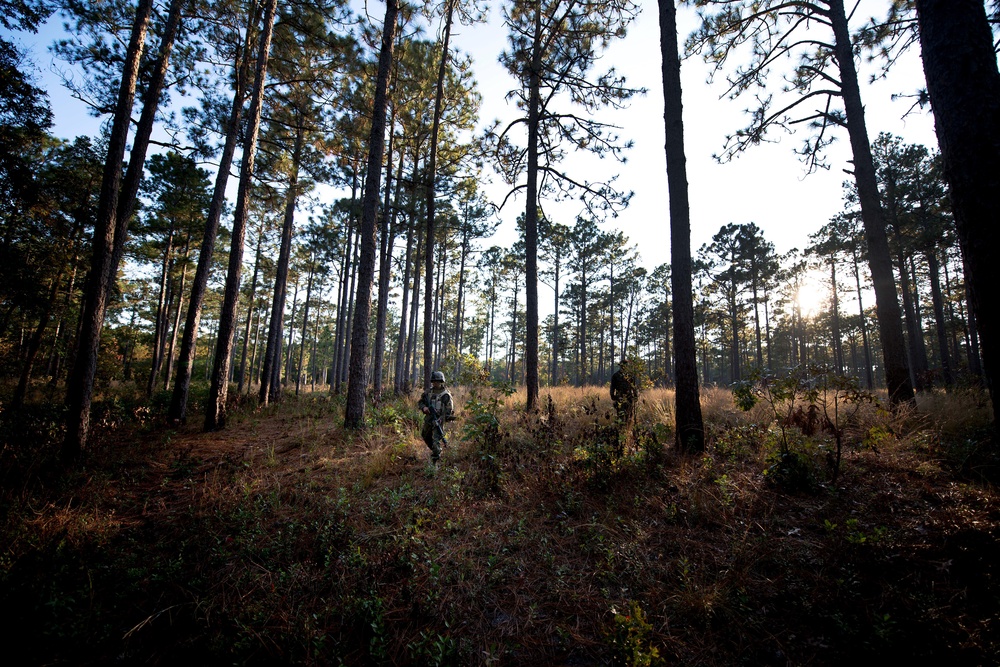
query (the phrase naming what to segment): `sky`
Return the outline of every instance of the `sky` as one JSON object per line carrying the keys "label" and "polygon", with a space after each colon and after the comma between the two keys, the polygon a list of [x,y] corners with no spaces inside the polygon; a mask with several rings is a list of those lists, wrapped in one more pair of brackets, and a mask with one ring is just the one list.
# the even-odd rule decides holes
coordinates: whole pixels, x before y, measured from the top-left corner
{"label": "sky", "polygon": [[[830,169],[810,174],[794,153],[803,136],[773,134],[779,142],[756,146],[730,163],[720,164],[711,157],[722,148],[725,136],[747,124],[743,109],[753,101],[720,99],[724,92],[724,77],[718,77],[715,84],[708,84],[709,67],[696,56],[681,62],[686,152],[692,224],[692,251],[696,251],[725,224],[755,222],[781,253],[806,247],[812,234],[843,208],[842,184],[848,177],[850,150],[845,130],[827,152]],[[614,45],[602,59],[604,69],[613,65],[627,76],[629,85],[648,89],[647,95],[633,98],[629,108],[609,115],[607,119],[621,127],[621,137],[635,141],[625,165],[573,156],[571,160],[597,172],[619,173],[618,185],[635,193],[628,208],[616,218],[605,221],[604,229],[620,228],[639,249],[643,265],[650,269],[669,260],[668,206],[657,5],[653,1],[640,0],[641,12],[625,38]],[[914,47],[887,79],[870,86],[864,84],[876,66],[859,62],[869,135],[873,140],[882,130],[936,149],[932,117],[928,109],[903,117],[913,104],[908,99],[892,100],[894,93],[911,94],[925,85],[918,50]],[[489,26],[462,27],[455,43],[474,57],[483,101],[483,120],[509,118],[514,110],[503,99],[514,83],[495,57],[506,45],[506,33],[495,9]],[[696,27],[696,16],[690,6],[677,10],[680,42]],[[512,233],[513,222],[524,207],[523,196],[502,211],[504,223],[501,234]],[[542,202],[548,214],[571,226],[580,207],[554,207]],[[884,1],[864,0],[856,16],[866,17],[883,13]]]}
{"label": "sky", "polygon": [[[692,248],[694,252],[726,223],[756,223],[780,253],[808,245],[808,237],[842,209],[842,184],[848,177],[850,154],[846,133],[841,131],[836,142],[826,151],[830,169],[809,174],[794,152],[802,136],[774,134],[776,142],[753,147],[730,163],[720,164],[711,156],[720,150],[726,135],[745,125],[743,110],[752,100],[724,100],[724,77],[709,85],[709,68],[696,56],[682,62],[685,139],[692,223]],[[604,230],[621,229],[639,250],[642,265],[650,269],[669,260],[668,208],[657,6],[650,0],[640,0],[641,12],[624,39],[617,41],[598,64],[599,69],[615,66],[633,87],[646,88],[646,95],[634,97],[627,109],[610,113],[604,118],[620,127],[621,138],[635,142],[625,164],[573,154],[569,157],[570,173],[593,180],[617,174],[620,188],[635,192],[630,204],[618,217],[602,222]],[[893,100],[893,94],[910,94],[923,87],[923,73],[916,47],[895,67],[887,79],[866,85],[876,66],[862,60],[859,64],[870,139],[884,131],[899,135],[906,141],[936,148],[932,117],[927,109],[906,115],[912,105],[908,98]],[[488,24],[455,27],[454,47],[473,56],[479,89],[482,95],[481,128],[496,119],[511,119],[516,109],[504,99],[515,83],[496,59],[506,45],[506,32],[494,0]],[[39,68],[39,84],[48,90],[55,116],[55,135],[68,138],[97,132],[98,122],[60,86],[54,69],[60,65],[47,50],[59,28],[56,21],[37,35],[21,34],[19,40]],[[514,221],[524,208],[524,197],[513,198],[500,213],[503,223],[496,236],[482,242],[509,247],[516,238]],[[549,217],[571,226],[579,212],[579,205],[541,202]],[[681,43],[697,24],[693,9],[683,6],[677,11]],[[857,19],[883,13],[884,0],[862,0]],[[496,176],[484,189],[499,204],[508,190]],[[372,1],[367,10],[380,20],[382,6]]]}

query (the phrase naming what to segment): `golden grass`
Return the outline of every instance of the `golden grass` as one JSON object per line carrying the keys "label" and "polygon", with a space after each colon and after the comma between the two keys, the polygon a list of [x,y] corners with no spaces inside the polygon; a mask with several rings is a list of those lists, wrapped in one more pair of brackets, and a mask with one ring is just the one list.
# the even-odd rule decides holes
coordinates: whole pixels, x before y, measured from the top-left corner
{"label": "golden grass", "polygon": [[[245,410],[226,432],[208,434],[182,428],[167,442],[162,433],[131,436],[148,443],[125,468],[145,471],[133,478],[93,460],[89,480],[65,492],[40,489],[38,501],[10,513],[6,530],[21,537],[2,557],[6,574],[17,561],[23,587],[72,607],[74,623],[61,626],[50,606],[24,604],[25,637],[64,633],[68,641],[37,648],[44,657],[76,656],[81,636],[107,637],[94,650],[169,663],[180,645],[208,661],[322,664],[628,664],[610,643],[617,611],[638,603],[653,628],[640,649],[657,648],[670,664],[765,664],[779,654],[793,664],[857,664],[874,650],[898,657],[968,639],[965,627],[986,627],[976,642],[981,656],[994,655],[988,629],[995,617],[969,602],[953,572],[924,565],[962,556],[949,546],[950,533],[988,536],[1000,517],[992,492],[955,486],[939,464],[913,443],[933,429],[934,410],[957,412],[959,406],[921,406],[921,415],[898,415],[869,406],[859,416],[856,437],[872,431],[886,434],[880,448],[856,448],[837,489],[825,486],[812,493],[786,493],[767,482],[766,446],[732,445],[770,417],[763,411],[739,412],[725,388],[703,391],[705,423],[716,436],[701,456],[680,456],[667,441],[659,459],[648,462],[641,447],[604,460],[595,454],[613,428],[607,387],[541,387],[538,414],[525,415],[523,390],[502,402],[498,443],[464,438],[470,389],[451,387],[458,411],[439,469],[429,468],[414,395],[372,409],[373,426],[361,431],[344,430],[339,402],[324,396],[293,398],[263,411]],[[652,389],[642,392],[637,417],[641,428],[673,428],[673,390]],[[871,626],[889,614],[910,636],[878,635]],[[88,568],[79,609],[72,604],[80,562]],[[130,631],[127,642],[94,626],[98,621]],[[63,567],[58,580],[46,578],[49,565]],[[929,606],[950,610],[928,621]],[[830,618],[844,635],[831,635]]]}
{"label": "golden grass", "polygon": [[917,398],[917,409],[919,413],[926,416],[943,435],[950,436],[976,429],[985,429],[989,427],[994,418],[988,393],[980,389],[964,389],[950,392],[939,390],[919,394]]}

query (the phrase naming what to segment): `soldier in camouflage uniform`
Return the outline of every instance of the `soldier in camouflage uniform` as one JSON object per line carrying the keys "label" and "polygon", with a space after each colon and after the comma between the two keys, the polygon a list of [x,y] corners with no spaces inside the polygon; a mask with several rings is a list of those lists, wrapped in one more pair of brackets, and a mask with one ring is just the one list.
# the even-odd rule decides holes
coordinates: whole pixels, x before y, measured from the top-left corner
{"label": "soldier in camouflage uniform", "polygon": [[445,423],[454,419],[453,403],[451,393],[445,388],[445,378],[443,372],[435,371],[431,377],[432,384],[430,390],[423,393],[419,401],[418,405],[425,416],[421,434],[431,453],[431,462],[436,465],[439,460],[442,444],[447,444],[444,428]]}
{"label": "soldier in camouflage uniform", "polygon": [[630,426],[634,423],[635,415],[635,405],[639,394],[634,375],[631,369],[623,362],[617,371],[613,374],[610,385],[610,393],[616,412],[619,429]]}

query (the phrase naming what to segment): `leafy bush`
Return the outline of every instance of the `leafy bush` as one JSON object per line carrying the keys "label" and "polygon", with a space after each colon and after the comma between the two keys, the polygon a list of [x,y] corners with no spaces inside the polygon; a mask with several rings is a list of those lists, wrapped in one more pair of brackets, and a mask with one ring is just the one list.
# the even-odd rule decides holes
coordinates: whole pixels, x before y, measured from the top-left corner
{"label": "leafy bush", "polygon": [[775,479],[785,480],[801,490],[805,482],[802,452],[792,452],[790,444],[793,429],[807,438],[814,438],[826,433],[833,437],[835,448],[826,457],[831,479],[835,481],[839,473],[846,436],[862,406],[876,403],[875,395],[860,388],[858,380],[821,365],[799,365],[787,370],[783,375],[768,374],[756,369],[747,380],[735,384],[733,390],[734,402],[746,412],[761,403],[767,406],[780,434],[778,459],[769,470]]}
{"label": "leafy bush", "polygon": [[613,608],[614,625],[610,638],[612,652],[611,665],[623,667],[650,667],[663,664],[657,648],[651,645],[652,628],[638,602],[630,600],[628,610],[622,613]]}
{"label": "leafy bush", "polygon": [[421,631],[419,640],[409,643],[408,648],[416,664],[432,667],[443,667],[460,664],[458,653],[458,644],[453,638],[430,631]]}
{"label": "leafy bush", "polygon": [[791,451],[778,452],[768,459],[770,464],[763,473],[769,482],[789,492],[801,492],[810,493],[816,490],[818,484],[814,467],[809,457],[802,453]]}
{"label": "leafy bush", "polygon": [[504,399],[514,393],[514,388],[507,382],[494,382],[490,384],[491,390],[484,396],[482,387],[473,387],[465,406],[467,417],[463,432],[463,439],[473,445],[473,454],[477,462],[477,470],[482,489],[488,493],[499,493],[502,471],[500,456],[502,452],[504,437],[499,418]]}

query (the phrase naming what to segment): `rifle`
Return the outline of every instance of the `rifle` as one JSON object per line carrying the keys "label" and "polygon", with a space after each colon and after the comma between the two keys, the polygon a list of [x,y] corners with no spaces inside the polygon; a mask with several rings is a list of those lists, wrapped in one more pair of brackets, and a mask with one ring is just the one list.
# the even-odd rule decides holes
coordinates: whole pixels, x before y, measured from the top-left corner
{"label": "rifle", "polygon": [[447,437],[442,425],[443,418],[439,416],[434,407],[429,402],[425,405],[428,409],[428,415],[432,418],[432,422],[436,429],[440,433],[443,444],[447,445]]}

